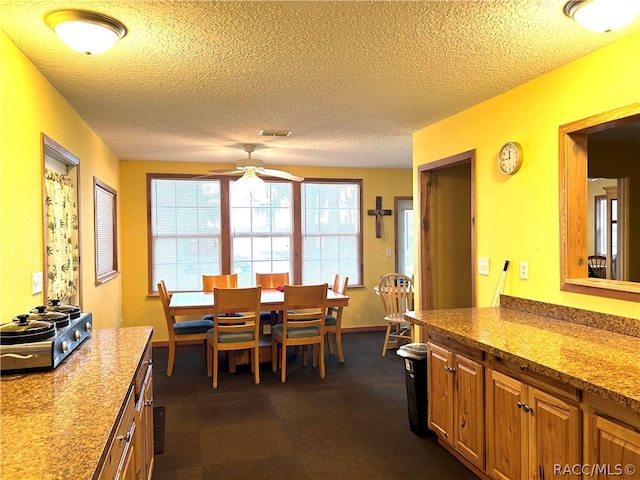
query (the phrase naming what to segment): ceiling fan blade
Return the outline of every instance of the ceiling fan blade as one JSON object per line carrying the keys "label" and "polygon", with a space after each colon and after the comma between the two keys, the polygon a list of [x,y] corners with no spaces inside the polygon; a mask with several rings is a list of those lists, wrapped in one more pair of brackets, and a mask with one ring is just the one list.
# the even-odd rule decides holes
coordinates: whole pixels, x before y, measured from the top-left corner
{"label": "ceiling fan blade", "polygon": [[271,169],[259,168],[256,169],[257,173],[268,176],[280,178],[293,181],[300,182],[304,180],[304,177],[297,176],[285,171]]}
{"label": "ceiling fan blade", "polygon": [[239,175],[244,173],[244,170],[236,169],[224,169],[220,170],[209,170],[210,174],[213,175]]}

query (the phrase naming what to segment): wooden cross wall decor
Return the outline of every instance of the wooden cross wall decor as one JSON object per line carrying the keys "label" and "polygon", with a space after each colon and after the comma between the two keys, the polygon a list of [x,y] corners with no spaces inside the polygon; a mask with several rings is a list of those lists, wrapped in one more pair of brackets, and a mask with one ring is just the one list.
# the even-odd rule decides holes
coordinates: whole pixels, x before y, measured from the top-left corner
{"label": "wooden cross wall decor", "polygon": [[378,196],[376,198],[376,205],[375,209],[368,210],[368,216],[375,216],[376,228],[376,238],[382,238],[383,228],[382,217],[388,215],[392,215],[392,210],[386,210],[382,209],[382,197]]}

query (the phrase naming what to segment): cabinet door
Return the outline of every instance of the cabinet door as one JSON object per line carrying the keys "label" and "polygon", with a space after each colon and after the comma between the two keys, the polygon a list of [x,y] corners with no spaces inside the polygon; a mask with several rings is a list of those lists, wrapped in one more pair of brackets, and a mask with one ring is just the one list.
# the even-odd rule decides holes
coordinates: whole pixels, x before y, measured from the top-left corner
{"label": "cabinet door", "polygon": [[524,386],[520,381],[489,369],[487,385],[487,431],[488,475],[496,479],[508,479],[519,480],[524,478],[527,452],[527,418],[518,405],[522,405],[524,397]]}
{"label": "cabinet door", "polygon": [[613,478],[611,472],[616,474],[615,478],[626,480],[640,480],[640,432],[623,426],[596,415],[591,415],[594,432],[594,443],[591,449],[591,456],[590,463],[601,466],[609,466],[610,472],[603,471],[593,475],[593,478]]}
{"label": "cabinet door", "polygon": [[141,443],[140,460],[141,458],[141,471],[140,476],[141,480],[151,480],[154,462],[153,425],[153,379],[152,368],[150,365],[142,392],[142,396],[144,400],[143,407],[141,414],[141,435],[144,439]]}
{"label": "cabinet door", "polygon": [[530,445],[529,466],[530,478],[539,479],[566,478],[566,474],[562,474],[554,469],[554,465],[578,465],[580,461],[580,432],[578,407],[571,405],[560,399],[532,387],[528,387],[525,416],[529,418]]}
{"label": "cabinet door", "polygon": [[448,443],[452,443],[453,411],[452,412],[453,397],[452,354],[448,350],[428,342],[428,373],[427,377],[428,389],[428,414],[429,428]]}
{"label": "cabinet door", "polygon": [[484,399],[484,367],[480,364],[457,353],[454,357],[455,379],[454,402],[454,438],[453,443],[454,447],[480,468],[484,468],[485,448]]}

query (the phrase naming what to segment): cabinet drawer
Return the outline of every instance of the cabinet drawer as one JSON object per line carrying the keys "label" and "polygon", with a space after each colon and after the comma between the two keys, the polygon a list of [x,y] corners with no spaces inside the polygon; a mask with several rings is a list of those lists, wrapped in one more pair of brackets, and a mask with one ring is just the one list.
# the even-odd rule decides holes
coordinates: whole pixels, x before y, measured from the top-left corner
{"label": "cabinet drawer", "polygon": [[131,445],[132,435],[135,427],[134,418],[135,405],[134,398],[133,389],[130,389],[121,415],[115,432],[107,451],[99,478],[101,480],[111,480],[117,477],[120,464],[125,457]]}
{"label": "cabinet drawer", "polygon": [[149,341],[142,356],[135,378],[134,383],[135,401],[137,402],[140,397],[143,384],[147,375],[148,369],[152,364],[152,346],[150,341]]}

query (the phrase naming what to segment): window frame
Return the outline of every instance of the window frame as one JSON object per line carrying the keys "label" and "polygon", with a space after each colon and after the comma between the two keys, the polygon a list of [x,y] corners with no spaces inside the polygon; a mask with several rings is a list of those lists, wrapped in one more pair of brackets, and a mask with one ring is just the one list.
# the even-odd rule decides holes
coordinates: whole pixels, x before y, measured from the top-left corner
{"label": "window frame", "polygon": [[[95,283],[98,285],[106,282],[117,276],[119,272],[118,267],[117,206],[117,191],[104,182],[94,176],[94,217],[95,239]],[[111,238],[104,242],[100,239],[101,233],[106,226],[102,224],[107,221],[107,216],[111,225],[106,225],[107,228],[111,227]],[[104,211],[99,207],[100,203],[98,198],[100,194],[106,194],[106,198],[111,198],[111,204],[105,208],[109,209]],[[101,260],[105,255],[111,266],[103,271],[99,267]],[[106,249],[106,254],[103,254],[103,249]],[[101,214],[105,215],[103,220]]]}
{"label": "window frame", "polygon": [[[354,278],[352,283],[350,278],[349,287],[354,287],[363,286],[363,216],[364,212],[363,207],[363,185],[362,179],[317,178],[305,178],[305,180],[298,185],[299,191],[299,196],[298,196],[300,212],[298,219],[300,224],[299,250],[301,255],[303,251],[303,243],[304,237],[302,225],[302,219],[303,215],[302,208],[302,201],[301,184],[350,184],[357,185],[358,189],[358,199],[359,215],[356,235],[357,237],[357,243],[356,247],[358,256],[356,268],[358,272],[358,278]],[[303,262],[301,256],[299,256],[299,278],[302,279],[302,266]],[[346,235],[338,235],[341,236],[348,236]],[[357,281],[359,277],[360,281]]]}
{"label": "window frame", "polygon": [[[221,274],[231,273],[232,239],[230,211],[230,183],[238,178],[222,175],[210,175],[206,179],[220,181],[221,235]],[[291,281],[295,284],[300,283],[302,278],[302,230],[301,226],[302,216],[301,182],[292,182],[269,177],[265,177],[266,181],[292,183],[293,218],[292,251],[291,266],[292,264]],[[147,173],[147,231],[148,259],[147,263],[148,295],[153,296],[157,295],[157,286],[153,284],[153,247],[151,223],[152,214],[151,189],[151,182],[156,179],[165,179],[186,180],[202,178],[202,175],[194,174],[171,174]],[[359,196],[358,200],[360,212],[358,230],[358,263],[357,268],[360,281],[350,281],[350,287],[362,286],[363,276],[363,217],[362,213],[363,183],[362,179],[328,178],[307,178],[302,182],[315,183],[352,183],[358,186]],[[331,282],[333,278],[326,281]]]}

